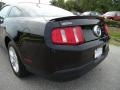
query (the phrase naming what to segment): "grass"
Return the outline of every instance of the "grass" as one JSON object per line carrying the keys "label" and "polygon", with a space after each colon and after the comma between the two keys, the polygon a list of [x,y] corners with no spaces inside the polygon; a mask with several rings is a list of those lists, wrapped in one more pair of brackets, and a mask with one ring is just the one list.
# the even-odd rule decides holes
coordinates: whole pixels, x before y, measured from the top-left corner
{"label": "grass", "polygon": [[111,38],[111,39],[110,43],[115,45],[120,46],[120,28],[110,27],[109,28],[109,34]]}

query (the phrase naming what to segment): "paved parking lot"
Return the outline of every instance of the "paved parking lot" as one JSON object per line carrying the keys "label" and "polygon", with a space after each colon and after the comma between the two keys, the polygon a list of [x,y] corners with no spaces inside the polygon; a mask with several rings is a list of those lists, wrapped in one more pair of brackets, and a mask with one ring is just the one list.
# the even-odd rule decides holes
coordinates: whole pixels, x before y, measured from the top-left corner
{"label": "paved parking lot", "polygon": [[115,46],[111,45],[110,47],[110,51],[109,55],[106,59],[105,61],[104,61],[98,66],[91,71],[79,78],[78,79],[67,82],[57,82],[48,80],[40,77],[41,76],[34,75],[27,78],[21,79],[17,78],[12,72],[8,59],[8,56],[7,56],[5,51],[4,50],[0,48],[0,90],[120,90],[120,47]]}

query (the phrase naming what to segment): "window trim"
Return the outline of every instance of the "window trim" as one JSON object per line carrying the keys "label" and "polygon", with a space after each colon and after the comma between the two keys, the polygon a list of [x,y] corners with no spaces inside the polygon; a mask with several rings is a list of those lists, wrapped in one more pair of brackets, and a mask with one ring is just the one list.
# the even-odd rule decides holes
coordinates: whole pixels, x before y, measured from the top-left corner
{"label": "window trim", "polygon": [[0,10],[1,13],[1,10],[9,6],[10,7],[5,17],[2,18],[8,18],[10,12],[12,7],[9,5],[4,5]]}
{"label": "window trim", "polygon": [[18,17],[24,17],[23,11],[19,8],[15,6],[12,6],[9,12],[8,16],[9,18],[13,18],[14,17],[10,16],[10,14],[13,8],[17,8],[21,13],[21,16],[15,16]]}

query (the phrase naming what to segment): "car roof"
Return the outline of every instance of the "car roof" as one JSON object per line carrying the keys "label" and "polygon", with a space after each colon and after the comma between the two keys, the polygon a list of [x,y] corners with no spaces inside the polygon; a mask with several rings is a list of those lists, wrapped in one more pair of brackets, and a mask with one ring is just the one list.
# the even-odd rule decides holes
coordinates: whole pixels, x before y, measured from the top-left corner
{"label": "car roof", "polygon": [[51,6],[53,5],[45,4],[33,3],[24,3],[18,2],[20,3],[7,3],[2,7],[9,6],[14,6],[18,7],[25,6],[32,6],[30,5],[34,6],[38,6],[43,5],[41,6],[46,5]]}
{"label": "car roof", "polygon": [[86,11],[82,13],[88,12],[92,13],[90,12],[94,12],[99,13],[96,11]]}
{"label": "car roof", "polygon": [[109,11],[105,13],[112,12],[114,13],[119,12],[120,14],[120,11]]}

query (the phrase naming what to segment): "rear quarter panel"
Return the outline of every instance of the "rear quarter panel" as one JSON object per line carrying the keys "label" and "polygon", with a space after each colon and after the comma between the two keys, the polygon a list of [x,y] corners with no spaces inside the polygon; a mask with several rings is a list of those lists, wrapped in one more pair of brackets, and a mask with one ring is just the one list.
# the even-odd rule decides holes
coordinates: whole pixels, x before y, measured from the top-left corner
{"label": "rear quarter panel", "polygon": [[[4,36],[2,33],[3,41],[5,44],[5,37],[7,36],[11,38],[11,41],[12,39],[15,43],[21,55],[22,59],[23,59],[27,56],[33,55],[35,53],[33,50],[36,50],[36,48],[33,48],[38,46],[36,45],[40,46],[44,39],[44,30],[46,23],[43,18],[26,18],[28,17],[24,18],[23,17],[17,18],[18,17],[14,18],[10,17],[12,18],[5,18],[4,22],[1,26],[5,27],[7,29],[3,31],[5,32]],[[32,50],[34,52],[32,53]],[[33,54],[29,54],[31,53]],[[24,60],[23,61],[24,63]]]}

